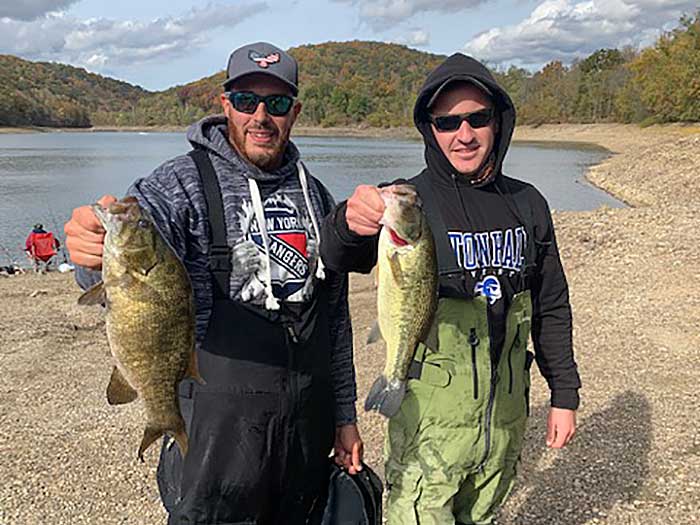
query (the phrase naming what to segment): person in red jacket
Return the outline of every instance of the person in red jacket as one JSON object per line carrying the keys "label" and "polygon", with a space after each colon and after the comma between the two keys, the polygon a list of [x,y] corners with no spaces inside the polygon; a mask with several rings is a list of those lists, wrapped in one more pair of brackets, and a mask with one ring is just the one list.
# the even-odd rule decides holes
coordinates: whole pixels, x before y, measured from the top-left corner
{"label": "person in red jacket", "polygon": [[32,263],[35,272],[42,273],[49,270],[49,267],[60,246],[60,242],[55,237],[53,233],[45,231],[42,224],[34,224],[34,228],[27,238],[25,244],[25,251]]}

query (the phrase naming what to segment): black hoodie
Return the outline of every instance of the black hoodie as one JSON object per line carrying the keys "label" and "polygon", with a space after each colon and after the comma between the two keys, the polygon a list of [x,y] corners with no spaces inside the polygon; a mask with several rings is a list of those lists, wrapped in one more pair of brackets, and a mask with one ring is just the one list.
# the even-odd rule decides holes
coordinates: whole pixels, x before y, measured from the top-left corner
{"label": "black hoodie", "polygon": [[[484,66],[470,57],[455,53],[429,74],[419,94],[414,110],[414,123],[424,138],[426,169],[421,175],[428,177],[443,222],[458,264],[464,271],[463,283],[447,289],[441,285],[441,296],[469,297],[481,294],[489,296],[489,320],[494,358],[498,360],[504,337],[505,314],[514,294],[527,288],[531,288],[533,303],[532,336],[538,365],[552,392],[552,407],[574,409],[578,408],[580,381],[573,355],[571,311],[567,284],[559,257],[549,208],[543,196],[531,185],[506,176],[502,172],[502,164],[509,147],[515,123],[515,109],[510,98]],[[456,171],[442,152],[436,141],[428,117],[427,106],[434,92],[448,81],[462,80],[486,87],[497,110],[499,125],[494,145],[494,176],[482,185],[472,184],[472,178]],[[325,264],[333,270],[367,272],[377,263],[377,236],[362,238],[349,230],[345,218],[345,203],[340,203],[324,222],[321,251]]]}

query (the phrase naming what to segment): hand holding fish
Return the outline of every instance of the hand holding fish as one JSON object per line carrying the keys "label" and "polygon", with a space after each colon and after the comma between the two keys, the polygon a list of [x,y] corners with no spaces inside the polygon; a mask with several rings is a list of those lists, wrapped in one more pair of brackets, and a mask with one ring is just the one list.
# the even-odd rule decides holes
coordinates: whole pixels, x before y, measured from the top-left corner
{"label": "hand holding fish", "polygon": [[433,238],[427,220],[422,211],[419,197],[414,187],[407,184],[397,184],[380,189],[380,194],[386,205],[381,221],[383,227],[379,237],[377,271],[377,324],[370,335],[370,343],[381,337],[386,342],[386,362],[383,374],[373,384],[365,402],[365,410],[376,410],[388,418],[394,416],[400,408],[406,390],[409,368],[418,343],[428,338],[437,301],[437,277],[436,258]]}
{"label": "hand holding fish", "polygon": [[[74,209],[71,218],[64,226],[64,231],[66,235],[66,240],[65,244],[73,263],[94,270],[99,270],[102,266],[102,258],[105,230],[94,212],[92,204]],[[106,195],[98,199],[98,204],[105,208],[117,200],[114,196]]]}
{"label": "hand holding fish", "polygon": [[346,215],[346,221],[349,229],[355,233],[362,236],[371,236],[377,234],[381,227],[379,222],[384,214],[385,204],[379,189],[373,186],[365,185],[360,185],[355,190],[353,194],[347,202]]}
{"label": "hand holding fish", "polygon": [[[103,233],[99,234],[86,213],[79,213],[74,225],[103,238],[104,250],[99,257],[99,264],[102,268],[102,280],[84,293],[79,300],[81,305],[105,304],[107,337],[115,364],[107,390],[107,401],[113,405],[127,404],[140,397],[145,407],[146,425],[137,456],[143,461],[145,450],[165,434],[173,438],[184,457],[189,446],[185,423],[180,413],[177,389],[181,380],[190,376],[201,383],[194,351],[195,312],[191,282],[185,266],[158,231],[149,213],[141,208],[134,197],[111,201],[106,197],[92,209],[99,219]],[[106,207],[101,203],[110,202]]]}

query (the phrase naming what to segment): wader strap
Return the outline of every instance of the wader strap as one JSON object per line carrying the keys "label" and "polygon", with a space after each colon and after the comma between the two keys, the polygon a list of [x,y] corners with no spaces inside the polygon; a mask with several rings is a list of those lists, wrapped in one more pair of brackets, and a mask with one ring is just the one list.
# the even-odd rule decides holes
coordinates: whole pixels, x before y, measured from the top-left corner
{"label": "wader strap", "polygon": [[428,221],[435,243],[440,284],[442,288],[454,289],[456,284],[459,289],[466,290],[464,270],[458,264],[448,236],[447,229],[438,206],[431,183],[428,179],[428,172],[425,170],[409,181],[415,186],[422,201],[423,209]]}
{"label": "wader strap", "polygon": [[415,360],[413,360],[410,365],[407,376],[407,378],[412,379],[419,379],[422,373],[423,363]]}
{"label": "wader strap", "polygon": [[438,365],[439,364],[426,362],[425,363],[413,360],[410,365],[407,376],[407,379],[419,379],[423,382],[433,386],[441,387],[445,387],[451,382],[451,376],[449,372]]}
{"label": "wader strap", "polygon": [[228,298],[230,291],[231,250],[227,242],[225,216],[220,187],[213,165],[206,151],[199,149],[194,149],[188,153],[196,164],[202,184],[207,207],[207,211],[210,233],[210,244],[209,267],[213,277],[214,293],[214,298]]}
{"label": "wader strap", "polygon": [[423,369],[423,363],[427,349],[426,344],[419,344],[416,349],[413,359],[410,364],[407,376],[410,379],[418,379],[421,377]]}

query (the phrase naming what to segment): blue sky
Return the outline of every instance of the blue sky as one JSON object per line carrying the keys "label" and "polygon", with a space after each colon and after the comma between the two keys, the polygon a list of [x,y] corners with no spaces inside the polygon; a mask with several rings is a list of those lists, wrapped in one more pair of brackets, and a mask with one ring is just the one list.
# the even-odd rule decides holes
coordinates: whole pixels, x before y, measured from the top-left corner
{"label": "blue sky", "polygon": [[495,66],[518,65],[534,69],[555,58],[568,63],[603,47],[641,46],[651,44],[663,29],[674,28],[682,14],[693,14],[700,6],[698,0],[295,0],[288,1],[270,0],[124,0],[107,2],[98,0],[8,0],[0,4],[0,53],[16,55],[31,60],[47,60],[70,64],[154,90],[158,90],[199,79],[223,69],[230,51],[243,44],[261,40],[269,41],[283,48],[305,44],[358,39],[402,43],[417,49],[445,55],[461,50]]}

